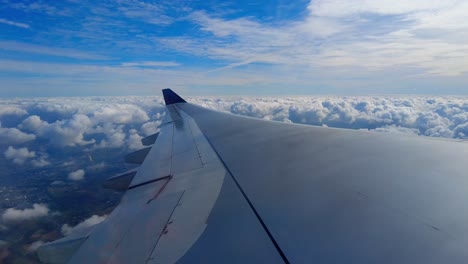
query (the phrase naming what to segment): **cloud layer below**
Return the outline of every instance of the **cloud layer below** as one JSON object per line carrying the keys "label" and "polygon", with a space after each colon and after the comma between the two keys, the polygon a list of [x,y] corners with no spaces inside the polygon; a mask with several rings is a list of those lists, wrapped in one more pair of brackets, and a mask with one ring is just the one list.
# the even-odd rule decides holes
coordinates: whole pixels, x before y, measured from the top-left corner
{"label": "cloud layer below", "polygon": [[[47,173],[46,183],[54,194],[58,194],[65,188],[80,188],[99,174],[114,173],[122,168],[113,165],[122,162],[121,157],[126,153],[143,147],[139,139],[157,132],[165,114],[165,108],[162,97],[85,97],[73,98],[0,99],[0,138],[5,139],[0,141],[0,159],[4,159],[5,171],[24,169],[24,176],[34,176],[42,174],[33,172],[60,172],[56,174]],[[251,117],[282,122],[355,129],[362,129],[385,133],[397,133],[406,135],[451,138],[466,140],[468,136],[468,97],[429,97],[415,96],[398,97],[392,96],[350,97],[322,96],[320,97],[187,97],[188,101],[208,108]],[[40,200],[25,202],[21,196],[20,204],[8,204],[0,217],[7,226],[11,223],[55,215],[50,210],[57,210],[54,203],[43,204]],[[77,224],[62,224],[60,232],[64,235],[88,228],[103,221],[106,217],[97,215],[109,213],[100,211],[87,214],[92,216]],[[33,251],[46,240],[41,240],[28,244],[28,250]],[[94,153],[99,153],[99,158],[93,158]],[[70,223],[70,221],[61,219],[62,223]],[[119,153],[110,158],[115,152]]]}
{"label": "cloud layer below", "polygon": [[[90,151],[107,148],[114,148],[134,150],[142,147],[140,139],[158,131],[158,126],[165,114],[162,97],[89,97],[87,98],[30,99],[1,100],[0,106],[6,105],[15,110],[1,116],[0,136],[4,138],[4,157],[19,165],[31,159],[31,164],[38,167],[46,166],[50,163],[47,159],[51,148],[84,148]],[[394,132],[439,137],[464,139],[468,137],[468,99],[464,97],[401,97],[379,96],[377,97],[318,97],[262,98],[246,97],[242,98],[228,97],[192,97],[189,101],[210,108],[247,116],[277,121],[344,128],[373,130],[380,132]],[[69,176],[74,179],[81,177]],[[75,171],[73,175],[80,173]]]}

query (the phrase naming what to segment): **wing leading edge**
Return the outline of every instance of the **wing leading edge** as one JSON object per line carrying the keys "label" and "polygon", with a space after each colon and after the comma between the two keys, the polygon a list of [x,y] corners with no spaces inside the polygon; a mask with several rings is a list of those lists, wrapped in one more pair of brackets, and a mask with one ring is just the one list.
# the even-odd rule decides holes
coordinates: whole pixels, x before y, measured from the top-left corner
{"label": "wing leading edge", "polygon": [[[192,263],[196,262],[259,263],[312,263],[467,263],[468,229],[468,182],[467,170],[468,144],[453,141],[279,123],[238,116],[206,109],[189,103],[169,89],[164,89],[163,93],[167,107],[166,116],[160,131],[146,157],[129,184],[121,203],[107,219],[84,235],[79,236],[74,249],[79,248],[67,260],[72,263],[96,262],[115,263]],[[38,255],[50,256],[57,252],[52,247],[57,241],[41,248]]]}

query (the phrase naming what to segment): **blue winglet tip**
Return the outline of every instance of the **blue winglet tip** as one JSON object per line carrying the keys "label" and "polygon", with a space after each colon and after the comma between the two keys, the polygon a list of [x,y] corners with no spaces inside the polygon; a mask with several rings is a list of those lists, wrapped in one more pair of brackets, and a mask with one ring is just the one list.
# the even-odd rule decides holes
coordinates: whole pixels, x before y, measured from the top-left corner
{"label": "blue winglet tip", "polygon": [[162,90],[166,106],[167,105],[178,103],[185,103],[186,101],[177,94],[170,89],[168,88]]}

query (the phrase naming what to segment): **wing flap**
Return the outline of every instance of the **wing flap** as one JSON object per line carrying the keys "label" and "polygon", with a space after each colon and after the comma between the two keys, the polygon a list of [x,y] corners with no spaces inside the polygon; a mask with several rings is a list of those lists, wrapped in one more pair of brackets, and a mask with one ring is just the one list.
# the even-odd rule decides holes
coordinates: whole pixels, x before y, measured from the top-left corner
{"label": "wing flap", "polygon": [[42,262],[52,264],[56,264],[67,263],[88,237],[90,233],[94,226],[92,226],[82,230],[78,230],[74,232],[68,236],[44,245],[38,248],[37,253],[39,258]]}
{"label": "wing flap", "polygon": [[130,185],[130,187],[139,185],[143,183],[152,181],[159,178],[169,176],[171,171],[172,149],[173,135],[174,131],[174,127],[173,123],[169,123],[161,128],[158,137],[150,152],[149,152],[145,161],[141,166],[138,173],[135,176]]}
{"label": "wing flap", "polygon": [[142,144],[145,146],[149,146],[155,143],[156,140],[159,134],[159,133],[160,132],[156,133],[141,139]]}
{"label": "wing flap", "polygon": [[151,149],[151,147],[147,147],[128,154],[126,155],[124,159],[126,163],[142,164],[147,156]]}
{"label": "wing flap", "polygon": [[102,187],[109,189],[112,189],[118,191],[126,191],[137,172],[137,169],[133,169],[131,170],[126,172],[107,179],[102,183]]}
{"label": "wing flap", "polygon": [[[122,199],[121,203],[109,216],[105,221],[96,226],[85,242],[73,256],[69,263],[108,263],[109,260],[118,256],[128,259],[132,257],[137,258],[146,258],[151,252],[150,248],[155,245],[165,225],[181,196],[182,192],[174,193],[163,198],[159,199],[154,199],[166,185],[167,179],[144,185],[134,189],[128,190]],[[146,252],[146,255],[138,256],[133,254],[135,249],[138,253]],[[140,230],[148,225],[152,227],[144,232]],[[135,236],[145,237],[145,240],[135,240]],[[138,231],[137,235],[131,232]],[[134,247],[130,246],[133,241]]]}
{"label": "wing flap", "polygon": [[132,225],[121,241],[115,249],[113,254],[109,259],[109,263],[146,263],[150,254],[155,246],[166,231],[167,225],[170,218],[178,203],[183,196],[183,192],[175,193],[151,201],[148,205],[137,217],[139,221]]}

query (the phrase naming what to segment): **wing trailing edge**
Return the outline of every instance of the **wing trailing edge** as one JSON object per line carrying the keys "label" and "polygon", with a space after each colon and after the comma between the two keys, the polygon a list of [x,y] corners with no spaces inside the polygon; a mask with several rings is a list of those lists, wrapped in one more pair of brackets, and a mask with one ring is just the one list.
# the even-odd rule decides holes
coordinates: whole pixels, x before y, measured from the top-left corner
{"label": "wing trailing edge", "polygon": [[102,183],[102,187],[108,189],[110,189],[122,192],[127,190],[130,185],[130,184],[137,172],[137,169],[133,169],[131,170],[123,173],[112,177],[107,179]]}
{"label": "wing trailing edge", "polygon": [[149,146],[154,144],[159,134],[159,132],[156,133],[141,139],[141,143],[145,146]]}
{"label": "wing trailing edge", "polygon": [[125,162],[127,163],[142,164],[150,151],[152,147],[147,147],[145,148],[144,148],[128,154],[124,157]]}

